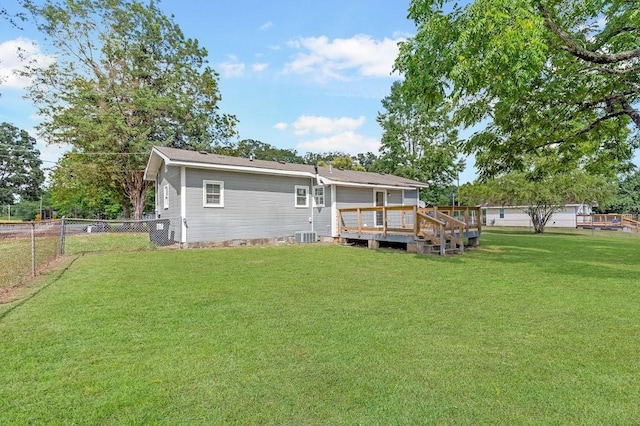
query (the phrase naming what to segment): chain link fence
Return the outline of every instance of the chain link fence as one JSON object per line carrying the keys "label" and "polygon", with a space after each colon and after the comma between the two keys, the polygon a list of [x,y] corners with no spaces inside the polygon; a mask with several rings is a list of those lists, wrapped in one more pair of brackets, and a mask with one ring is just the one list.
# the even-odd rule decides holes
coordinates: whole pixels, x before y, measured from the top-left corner
{"label": "chain link fence", "polygon": [[140,220],[124,220],[114,221],[108,220],[66,219],[32,222],[0,222],[0,293],[13,286],[20,285],[62,254],[76,254],[90,252],[147,250],[159,247],[179,247],[181,227],[181,218],[171,218]]}
{"label": "chain link fence", "polygon": [[99,220],[77,219],[64,219],[63,252],[67,254],[101,251],[124,251],[141,250],[178,245],[180,240],[181,222],[180,218],[165,218],[161,219],[133,220]]}
{"label": "chain link fence", "polygon": [[62,251],[63,220],[50,220],[52,221],[29,222],[0,222],[0,292],[12,286],[19,285],[30,277],[37,275],[38,271],[57,258]]}

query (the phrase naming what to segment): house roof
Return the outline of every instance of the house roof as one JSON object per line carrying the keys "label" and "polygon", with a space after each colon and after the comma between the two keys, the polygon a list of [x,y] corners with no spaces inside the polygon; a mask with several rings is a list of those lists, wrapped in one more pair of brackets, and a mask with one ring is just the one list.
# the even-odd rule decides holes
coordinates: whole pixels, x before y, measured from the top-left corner
{"label": "house roof", "polygon": [[155,146],[152,150],[144,175],[146,180],[155,180],[163,161],[168,166],[182,166],[215,170],[225,170],[249,173],[296,176],[301,177],[317,178],[321,183],[326,185],[335,184],[347,186],[359,186],[382,187],[404,189],[414,189],[428,186],[423,183],[393,175],[325,167],[317,167],[317,176],[315,166],[310,165],[260,160],[238,157],[227,156],[197,151]]}

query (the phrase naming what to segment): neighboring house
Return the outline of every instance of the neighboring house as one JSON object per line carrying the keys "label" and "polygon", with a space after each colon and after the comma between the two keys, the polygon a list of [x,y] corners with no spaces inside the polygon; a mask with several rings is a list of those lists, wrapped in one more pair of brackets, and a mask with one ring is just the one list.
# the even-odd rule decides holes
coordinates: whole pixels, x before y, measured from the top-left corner
{"label": "neighboring house", "polygon": [[163,147],[153,147],[144,175],[145,180],[155,181],[155,205],[157,217],[175,219],[171,221],[171,233],[178,242],[188,244],[210,243],[237,240],[275,239],[292,237],[298,231],[315,232],[318,238],[338,238],[337,209],[346,207],[419,205],[419,189],[427,186],[423,183],[391,175],[314,166],[218,155],[202,152]]}
{"label": "neighboring house", "polygon": [[[528,206],[481,206],[482,212],[484,225],[493,226],[532,227],[533,225],[527,212]],[[591,207],[584,204],[566,204],[563,208],[553,214],[549,221],[547,222],[546,227],[554,227],[577,228],[577,215],[587,215],[591,214]]]}

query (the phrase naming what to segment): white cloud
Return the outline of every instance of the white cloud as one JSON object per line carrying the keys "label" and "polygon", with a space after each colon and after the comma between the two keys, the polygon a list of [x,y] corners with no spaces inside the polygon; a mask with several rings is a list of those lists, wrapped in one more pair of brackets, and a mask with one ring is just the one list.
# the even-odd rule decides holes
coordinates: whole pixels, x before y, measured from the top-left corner
{"label": "white cloud", "polygon": [[300,151],[317,152],[321,152],[338,151],[353,154],[368,152],[377,152],[380,146],[380,142],[377,138],[372,138],[350,131],[346,131],[331,136],[317,139],[300,142],[297,147]]}
{"label": "white cloud", "polygon": [[362,126],[365,121],[365,117],[361,116],[357,118],[343,117],[337,118],[333,118],[318,116],[312,116],[302,115],[292,125],[296,135],[302,135],[310,133],[323,134],[331,134],[354,130]]}
{"label": "white cloud", "polygon": [[273,22],[270,21],[265,23],[259,27],[259,30],[264,31],[265,31],[272,27],[273,26]]}
{"label": "white cloud", "polygon": [[324,81],[333,79],[342,80],[348,80],[357,77],[391,77],[394,61],[398,54],[398,44],[403,38],[385,38],[381,40],[375,40],[367,35],[360,34],[348,39],[336,39],[330,40],[325,36],[293,39],[288,44],[289,48],[302,51],[295,55],[293,60],[285,65],[285,73],[304,74],[312,74],[317,80]]}
{"label": "white cloud", "polygon": [[287,129],[288,125],[287,123],[283,122],[279,122],[274,125],[274,129],[275,128],[279,130],[283,130]]}
{"label": "white cloud", "polygon": [[229,60],[218,65],[218,69],[219,69],[222,76],[227,78],[240,77],[244,74],[245,64],[239,61],[237,57],[233,55],[229,55]]}
{"label": "white cloud", "polygon": [[0,86],[10,88],[22,88],[26,87],[31,83],[30,79],[16,74],[15,72],[28,64],[30,65],[44,68],[55,61],[55,57],[42,53],[38,44],[34,41],[24,38],[18,38],[0,43]]}
{"label": "white cloud", "polygon": [[253,65],[252,63],[252,68],[253,72],[258,73],[262,72],[262,71],[266,70],[269,65],[268,63],[254,63]]}

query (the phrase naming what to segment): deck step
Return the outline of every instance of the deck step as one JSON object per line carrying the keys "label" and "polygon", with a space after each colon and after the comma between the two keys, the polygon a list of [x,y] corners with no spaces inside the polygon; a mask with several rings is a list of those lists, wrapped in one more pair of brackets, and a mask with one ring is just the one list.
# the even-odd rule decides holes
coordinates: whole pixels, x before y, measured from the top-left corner
{"label": "deck step", "polygon": [[[440,253],[440,245],[430,244],[424,244],[422,253],[425,254],[430,254],[439,255]],[[447,255],[454,255],[461,254],[459,248],[457,247],[446,247],[444,251],[446,256]]]}

